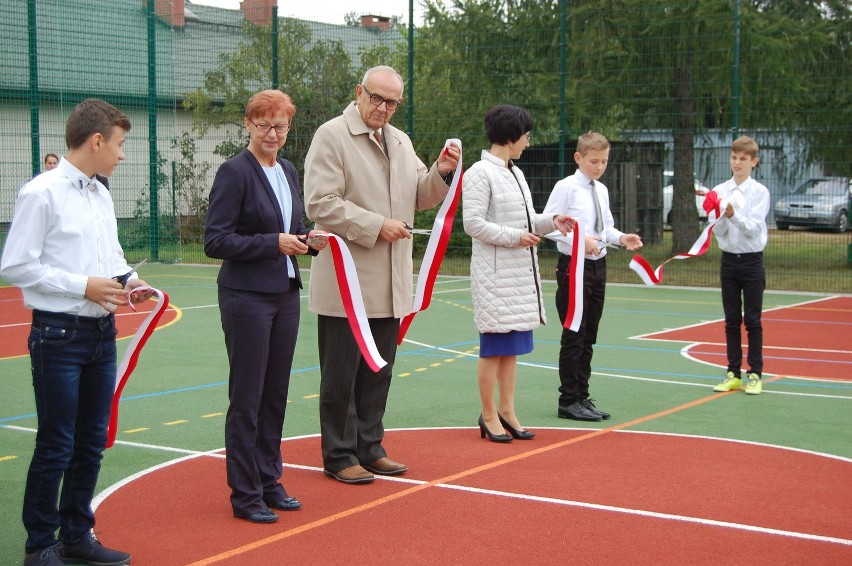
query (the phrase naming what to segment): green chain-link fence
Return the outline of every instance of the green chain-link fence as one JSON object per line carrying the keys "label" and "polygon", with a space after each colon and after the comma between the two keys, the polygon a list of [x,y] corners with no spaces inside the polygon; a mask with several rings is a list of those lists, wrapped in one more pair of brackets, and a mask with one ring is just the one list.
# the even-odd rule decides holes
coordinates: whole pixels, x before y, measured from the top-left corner
{"label": "green chain-link fence", "polygon": [[[0,165],[0,239],[4,239],[19,187],[40,170],[45,153],[64,154],[64,121],[73,105],[89,96],[104,98],[127,112],[134,124],[125,146],[127,158],[110,181],[127,257],[165,262],[206,262],[201,243],[207,195],[217,166],[245,145],[241,111],[250,94],[263,88],[282,88],[299,108],[283,154],[300,167],[316,126],[342,111],[365,69],[376,64],[392,64],[406,79],[405,104],[396,112],[393,123],[409,132],[424,162],[433,160],[447,137],[462,138],[468,166],[486,146],[482,125],[483,114],[496,102],[527,106],[536,118],[532,144],[519,162],[531,184],[539,211],[555,181],[573,172],[575,137],[593,128],[614,142],[609,168],[603,179],[610,189],[617,228],[641,233],[646,245],[642,253],[654,265],[691,246],[699,231],[695,192],[729,179],[728,155],[732,138],[744,133],[761,144],[761,162],[754,175],[772,191],[767,254],[768,288],[852,292],[852,241],[848,227],[852,145],[852,72],[850,10],[847,2],[732,0],[689,2],[642,0],[496,0],[418,1],[426,17],[413,23],[409,6],[401,5],[401,14],[349,14],[347,23],[335,25],[285,17],[287,0],[243,0],[239,10],[214,8],[180,0],[20,0],[0,5],[0,31],[5,63],[0,71],[0,118],[3,153]],[[707,286],[717,285],[718,249],[704,257],[667,266],[665,283]],[[461,227],[459,215],[443,273],[466,273],[470,244]],[[824,177],[838,178],[819,185],[815,192],[838,191],[837,198],[817,195],[790,209],[782,198],[802,184]],[[616,252],[609,263],[611,281],[639,282],[626,267],[630,256]],[[555,248],[547,242],[541,248],[544,277],[552,276]],[[825,222],[820,230],[798,227],[818,219]],[[434,212],[417,219],[425,227]]]}

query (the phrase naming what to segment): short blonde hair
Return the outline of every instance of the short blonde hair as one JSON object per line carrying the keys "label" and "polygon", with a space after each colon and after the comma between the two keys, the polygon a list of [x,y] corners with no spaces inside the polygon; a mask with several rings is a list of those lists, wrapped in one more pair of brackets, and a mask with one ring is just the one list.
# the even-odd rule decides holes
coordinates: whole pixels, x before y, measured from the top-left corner
{"label": "short blonde hair", "polygon": [[584,156],[587,151],[605,150],[610,148],[610,144],[606,137],[599,133],[593,131],[589,131],[579,137],[576,151]]}
{"label": "short blonde hair", "polygon": [[745,153],[751,157],[756,158],[758,157],[759,147],[757,143],[751,138],[747,136],[741,136],[732,142],[732,152],[740,152]]}

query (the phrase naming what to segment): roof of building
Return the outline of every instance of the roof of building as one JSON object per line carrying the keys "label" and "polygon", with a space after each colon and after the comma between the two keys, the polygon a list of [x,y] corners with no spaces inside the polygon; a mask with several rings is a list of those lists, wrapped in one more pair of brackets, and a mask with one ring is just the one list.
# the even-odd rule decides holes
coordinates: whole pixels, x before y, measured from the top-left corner
{"label": "roof of building", "polygon": [[[142,0],[99,0],[95,2],[68,1],[43,9],[48,4],[36,3],[36,23],[34,37],[29,34],[27,2],[10,2],[3,10],[8,19],[0,23],[0,40],[4,46],[4,64],[0,66],[0,87],[5,93],[3,98],[28,98],[35,88],[41,99],[95,96],[110,99],[120,97],[126,102],[136,99],[141,105],[149,93],[147,8]],[[206,72],[218,67],[221,54],[235,51],[243,37],[244,18],[242,11],[201,5],[187,1],[185,5],[185,26],[173,27],[157,17],[156,26],[156,85],[158,96],[166,104],[182,99],[184,94],[202,86]],[[356,68],[360,65],[360,54],[364,49],[401,40],[399,32],[297,20],[306,26],[313,41],[340,41]],[[38,80],[31,80],[30,47],[33,38],[37,47]],[[280,30],[289,18],[279,18]]]}

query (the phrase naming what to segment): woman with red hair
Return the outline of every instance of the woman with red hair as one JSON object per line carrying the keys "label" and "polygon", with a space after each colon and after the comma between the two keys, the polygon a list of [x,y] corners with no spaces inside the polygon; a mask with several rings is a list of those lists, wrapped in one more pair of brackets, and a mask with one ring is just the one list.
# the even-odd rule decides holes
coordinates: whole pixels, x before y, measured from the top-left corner
{"label": "woman with red hair", "polygon": [[293,164],[277,155],[285,143],[296,109],[288,95],[276,90],[265,90],[252,95],[246,107],[244,122],[249,138],[248,147],[219,167],[211,190],[204,242],[206,255],[223,261],[218,277],[218,298],[229,363],[229,405],[225,426],[226,467],[233,515],[255,523],[271,523],[279,518],[271,509],[287,511],[300,509],[302,503],[289,495],[281,482],[282,464],[280,445],[287,401],[291,368],[299,326],[301,277],[295,255],[308,253],[315,255],[327,244],[327,240],[305,226],[297,171]]}

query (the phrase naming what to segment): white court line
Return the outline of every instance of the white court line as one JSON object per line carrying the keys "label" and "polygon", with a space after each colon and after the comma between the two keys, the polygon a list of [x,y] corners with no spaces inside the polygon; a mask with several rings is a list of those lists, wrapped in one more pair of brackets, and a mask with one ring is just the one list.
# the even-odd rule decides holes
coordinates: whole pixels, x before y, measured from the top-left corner
{"label": "white court line", "polygon": [[[633,381],[641,381],[671,385],[709,388],[710,385],[703,383],[688,382],[655,378],[649,378],[613,373],[596,371],[592,370],[594,375]],[[812,393],[777,391],[770,389],[762,391],[764,394],[779,395],[789,395],[797,397],[809,397],[844,400],[852,400],[852,396],[821,394]],[[435,346],[405,338],[403,341],[419,346],[435,350],[474,358],[478,358],[478,354],[474,354],[444,347]],[[524,362],[518,359],[517,366],[523,366],[558,371],[558,367],[528,362]],[[788,376],[794,379],[795,376]]]}
{"label": "white court line", "polygon": [[[723,521],[630,508],[495,490],[445,483],[436,483],[433,487],[495,496],[624,514],[673,521],[698,524],[794,538],[852,546],[852,539],[848,539]],[[202,457],[224,458],[223,448],[206,451],[199,451],[116,440],[116,444],[134,447],[182,453],[187,455],[142,470],[106,488],[93,499],[92,508],[96,509],[109,496],[135,480],[154,472],[171,466]],[[754,445],[803,453],[820,457],[826,457],[852,463],[852,459],[806,450],[750,441],[681,434],[626,430],[611,432],[627,434],[669,436]],[[422,485],[430,481],[378,475],[375,479],[412,485]],[[440,427],[436,428],[412,428],[390,429],[386,432],[401,431],[415,431],[454,430],[467,427]],[[284,468],[323,473],[323,469],[313,466],[283,463]],[[594,430],[585,428],[537,427],[563,431],[578,430],[588,432]],[[35,433],[35,429],[13,426],[3,426],[8,429]],[[314,434],[281,439],[285,442],[319,436]]]}

